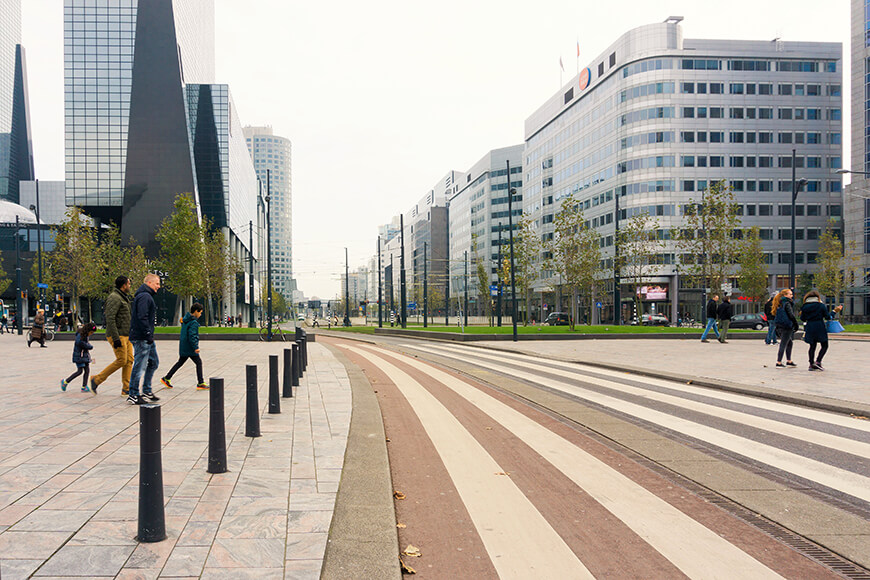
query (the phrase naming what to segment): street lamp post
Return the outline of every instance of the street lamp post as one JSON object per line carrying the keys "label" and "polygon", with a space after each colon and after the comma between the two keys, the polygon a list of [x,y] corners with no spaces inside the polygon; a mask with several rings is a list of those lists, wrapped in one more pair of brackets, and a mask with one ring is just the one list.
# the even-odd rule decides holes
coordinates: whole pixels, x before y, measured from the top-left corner
{"label": "street lamp post", "polygon": [[348,249],[346,246],[345,250],[346,256],[346,274],[345,309],[345,315],[344,322],[343,326],[347,327],[350,326],[349,310],[349,266],[348,253]]}
{"label": "street lamp post", "polygon": [[19,216],[16,214],[16,229],[14,238],[16,251],[16,326],[18,335],[23,335],[22,306],[22,276],[20,264],[20,249],[19,230],[20,226],[19,221]]}
{"label": "street lamp post", "polygon": [[383,328],[382,306],[383,302],[382,289],[382,281],[381,258],[381,238],[382,237],[378,236],[378,327]]}
{"label": "street lamp post", "polygon": [[254,308],[255,301],[254,290],[254,269],[253,246],[253,224],[252,220],[249,220],[249,279],[248,283],[249,295],[249,327],[253,329],[255,325]]}
{"label": "street lamp post", "polygon": [[271,221],[270,216],[271,212],[270,195],[270,170],[267,169],[266,206],[267,244],[267,313],[268,317],[267,326],[267,333],[268,341],[272,342],[273,307],[272,292],[272,260],[271,231]]}
{"label": "street lamp post", "polygon": [[791,251],[789,267],[789,287],[795,289],[795,259],[796,255],[795,250],[796,226],[796,200],[801,188],[807,184],[807,179],[796,180],[796,150],[793,148],[792,163],[792,178],[793,184],[791,210]]}
{"label": "street lamp post", "polygon": [[502,257],[502,230],[503,228],[502,223],[499,223],[498,230],[497,275],[497,326],[502,327],[502,281],[501,277]]}
{"label": "street lamp post", "polygon": [[510,162],[506,160],[507,172],[508,208],[509,228],[510,264],[511,297],[512,311],[513,333],[513,341],[518,342],[517,331],[517,312],[516,295],[515,278],[514,255],[513,227],[512,212],[512,200],[515,190],[511,187],[510,166]]}
{"label": "street lamp post", "polygon": [[424,242],[423,257],[423,265],[424,269],[423,280],[423,309],[424,319],[423,324],[424,328],[428,328],[428,271],[427,258],[428,242]]}
{"label": "street lamp post", "polygon": [[401,245],[400,258],[400,309],[401,307],[400,322],[401,328],[406,328],[407,303],[406,284],[405,257],[404,230],[403,214],[400,214],[400,241]]}
{"label": "street lamp post", "polygon": [[465,250],[464,255],[464,312],[463,314],[464,318],[464,326],[467,327],[468,325],[468,252]]}
{"label": "street lamp post", "polygon": [[621,324],[621,303],[620,286],[621,282],[620,277],[619,250],[619,217],[620,213],[619,206],[619,188],[615,188],[614,193],[615,206],[614,211],[614,222],[615,226],[614,233],[614,260],[613,267],[614,271],[613,278],[613,323],[616,327]]}

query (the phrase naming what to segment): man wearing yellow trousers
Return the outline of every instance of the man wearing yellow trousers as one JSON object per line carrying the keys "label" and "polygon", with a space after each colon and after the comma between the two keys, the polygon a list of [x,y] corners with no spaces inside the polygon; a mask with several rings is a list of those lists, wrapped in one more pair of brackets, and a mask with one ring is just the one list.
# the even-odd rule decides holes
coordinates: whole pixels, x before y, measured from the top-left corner
{"label": "man wearing yellow trousers", "polygon": [[98,386],[117,370],[122,368],[122,395],[127,396],[134,358],[134,350],[129,338],[131,319],[131,298],[128,292],[131,286],[130,279],[125,276],[118,276],[115,281],[115,288],[107,298],[105,307],[106,323],[106,338],[112,347],[116,359],[90,380],[91,390],[96,395]]}

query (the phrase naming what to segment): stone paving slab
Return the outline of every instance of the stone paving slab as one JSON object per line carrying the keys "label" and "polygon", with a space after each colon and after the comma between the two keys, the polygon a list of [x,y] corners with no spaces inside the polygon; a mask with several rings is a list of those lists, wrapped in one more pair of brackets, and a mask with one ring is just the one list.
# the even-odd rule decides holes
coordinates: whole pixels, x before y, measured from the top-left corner
{"label": "stone paving slab", "polygon": [[[137,408],[127,405],[120,393],[120,372],[101,385],[97,396],[80,392],[79,384],[72,384],[61,393],[59,381],[73,371],[70,343],[54,342],[47,349],[29,348],[17,335],[0,335],[0,436],[4,443],[0,456],[0,578],[110,578],[133,579],[186,578],[319,578],[345,452],[352,408],[350,384],[345,368],[323,345],[309,344],[309,366],[293,398],[281,398],[281,414],[268,415],[268,354],[281,354],[286,343],[210,342],[203,346],[205,374],[225,379],[225,414],[228,473],[207,474],[209,392],[195,390],[194,366],[185,367],[174,377],[175,389],[154,388],[161,398],[162,452],[167,540],[150,544],[137,543],[139,441]],[[257,364],[262,438],[245,438],[245,364]],[[157,379],[175,362],[178,343],[157,341],[161,364]],[[108,345],[95,342],[93,375],[112,359]]]}
{"label": "stone paving slab", "polygon": [[829,350],[824,360],[825,372],[808,372],[808,345],[802,341],[794,342],[792,357],[798,366],[794,368],[776,369],[777,346],[765,345],[762,339],[732,341],[722,344],[712,339],[710,343],[702,343],[698,340],[627,339],[618,341],[590,340],[524,342],[484,341],[475,343],[471,346],[508,350],[538,356],[580,362],[606,363],[615,367],[661,372],[688,378],[696,378],[717,382],[725,382],[777,390],[783,392],[853,402],[865,407],[870,406],[870,391],[867,387],[866,377],[870,376],[870,341],[846,340],[831,341]]}

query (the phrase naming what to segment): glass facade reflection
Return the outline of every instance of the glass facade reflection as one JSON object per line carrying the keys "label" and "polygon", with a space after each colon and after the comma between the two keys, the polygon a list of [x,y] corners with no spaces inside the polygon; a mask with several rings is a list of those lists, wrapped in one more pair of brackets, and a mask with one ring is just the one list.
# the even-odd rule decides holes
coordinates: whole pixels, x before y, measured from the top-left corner
{"label": "glass facade reflection", "polygon": [[0,0],[0,198],[17,203],[19,199],[19,181],[33,179],[33,162],[24,50],[20,43],[21,37],[21,7],[20,0]]}

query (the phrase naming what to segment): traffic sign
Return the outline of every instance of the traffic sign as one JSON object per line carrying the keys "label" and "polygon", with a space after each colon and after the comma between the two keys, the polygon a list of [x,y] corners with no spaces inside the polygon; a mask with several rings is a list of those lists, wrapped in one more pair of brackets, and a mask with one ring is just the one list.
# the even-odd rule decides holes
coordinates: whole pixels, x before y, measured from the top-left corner
{"label": "traffic sign", "polygon": [[496,285],[490,285],[490,290],[491,296],[497,296],[498,294],[498,286]]}
{"label": "traffic sign", "polygon": [[415,302],[411,302],[408,304],[408,308],[411,309],[416,309],[417,307],[417,303]]}
{"label": "traffic sign", "polygon": [[43,289],[48,289],[48,284],[44,283],[38,283],[37,286],[38,288]]}
{"label": "traffic sign", "polygon": [[599,301],[600,302],[596,302],[596,307],[598,308],[602,308],[602,303]]}

